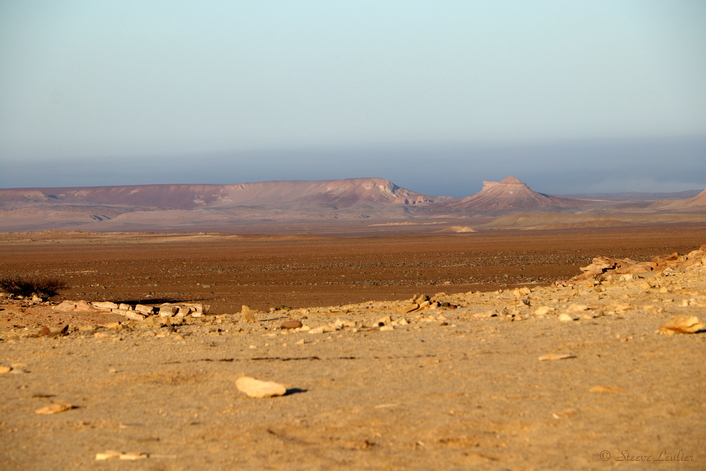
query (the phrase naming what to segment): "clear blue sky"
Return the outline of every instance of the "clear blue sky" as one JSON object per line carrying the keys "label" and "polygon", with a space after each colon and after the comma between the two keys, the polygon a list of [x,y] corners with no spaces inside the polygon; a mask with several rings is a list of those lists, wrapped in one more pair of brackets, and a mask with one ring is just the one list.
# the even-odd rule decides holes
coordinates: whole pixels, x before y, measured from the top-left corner
{"label": "clear blue sky", "polygon": [[514,175],[542,192],[649,190],[667,191],[706,187],[706,0],[471,1],[364,1],[180,1],[0,0],[0,187],[165,183],[236,183],[245,181],[379,176],[416,191],[464,196],[480,189],[480,181]]}

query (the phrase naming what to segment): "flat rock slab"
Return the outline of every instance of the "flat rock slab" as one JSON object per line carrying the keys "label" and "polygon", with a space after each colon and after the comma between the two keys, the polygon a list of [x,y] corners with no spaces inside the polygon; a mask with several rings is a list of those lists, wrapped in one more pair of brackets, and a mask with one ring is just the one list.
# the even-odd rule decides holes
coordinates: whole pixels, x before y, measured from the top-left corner
{"label": "flat rock slab", "polygon": [[236,381],[236,385],[239,390],[250,397],[257,398],[263,398],[281,396],[286,394],[287,388],[281,384],[274,382],[263,381],[255,379],[251,377],[243,376]]}

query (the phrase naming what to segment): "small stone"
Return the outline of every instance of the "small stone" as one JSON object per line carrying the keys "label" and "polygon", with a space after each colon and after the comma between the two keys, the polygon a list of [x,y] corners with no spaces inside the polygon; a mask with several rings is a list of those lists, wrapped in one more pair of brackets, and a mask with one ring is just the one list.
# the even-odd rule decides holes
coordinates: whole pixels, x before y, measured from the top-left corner
{"label": "small stone", "polygon": [[254,311],[251,309],[246,305],[242,305],[241,311],[240,314],[244,322],[252,323],[257,322],[257,320],[254,315]]}
{"label": "small stone", "polygon": [[7,366],[0,366],[0,374],[4,374],[8,373],[12,371],[12,368]]}
{"label": "small stone", "polygon": [[125,311],[125,312],[124,316],[128,319],[132,320],[141,321],[145,319],[145,316],[137,312],[129,311]]}
{"label": "small stone", "polygon": [[559,315],[558,320],[562,322],[569,322],[573,321],[578,320],[578,318],[568,314],[565,313],[561,313],[563,314]]}
{"label": "small stone", "polygon": [[618,311],[626,311],[635,309],[632,306],[628,304],[620,304],[616,306],[615,305],[615,310]]}
{"label": "small stone", "polygon": [[49,328],[45,326],[39,330],[39,331],[37,335],[40,336],[45,336],[50,334],[51,332]]}
{"label": "small stone", "polygon": [[545,315],[554,310],[553,309],[553,308],[546,306],[542,306],[538,308],[537,308],[535,312],[536,315]]}
{"label": "small stone", "polygon": [[567,354],[548,354],[538,357],[539,361],[551,361],[569,359],[573,359],[577,357],[575,355]]}
{"label": "small stone", "polygon": [[677,316],[661,325],[659,329],[660,332],[667,335],[672,335],[678,333],[686,334],[706,332],[706,325],[700,321],[698,317],[692,316],[693,317],[683,316]]}
{"label": "small stone", "polygon": [[61,413],[75,408],[76,407],[69,403],[57,403],[35,410],[35,414],[45,415]]}
{"label": "small stone", "polygon": [[309,330],[308,333],[311,334],[322,334],[329,331],[330,329],[327,328],[327,326],[319,326],[321,327],[314,328]]}
{"label": "small stone", "polygon": [[121,303],[118,305],[118,309],[128,311],[132,310],[134,308],[130,305],[125,303]]}
{"label": "small stone", "polygon": [[577,415],[577,411],[574,409],[567,409],[562,411],[554,413],[552,415],[555,419],[559,419],[564,418],[573,417]]}
{"label": "small stone", "polygon": [[153,312],[153,307],[141,304],[137,304],[134,309],[136,311],[143,314],[147,315],[151,315]]}
{"label": "small stone", "polygon": [[109,450],[103,453],[97,453],[95,459],[96,461],[103,460],[107,460],[116,458],[120,460],[136,460],[145,459],[149,458],[149,454],[145,453],[124,452],[120,452],[112,450]]}
{"label": "small stone", "polygon": [[399,313],[404,314],[410,313],[416,311],[420,309],[420,305],[415,303],[415,304],[400,306],[397,310]]}
{"label": "small stone", "polygon": [[164,305],[159,308],[159,317],[165,318],[169,317],[173,317],[179,309],[179,307],[178,306],[168,305]]}
{"label": "small stone", "polygon": [[101,302],[95,301],[97,302],[91,302],[92,307],[96,309],[110,311],[114,309],[118,309],[119,308],[118,304],[117,304],[113,302]]}
{"label": "small stone", "polygon": [[76,301],[65,300],[63,301],[57,305],[52,307],[52,309],[61,312],[67,312],[74,311],[76,307]]}
{"label": "small stone", "polygon": [[289,321],[285,321],[281,324],[280,328],[289,330],[290,329],[294,329],[301,328],[303,325],[301,321],[295,320],[291,320]]}
{"label": "small stone", "polygon": [[145,453],[137,453],[130,452],[126,453],[122,453],[118,456],[119,460],[136,460],[145,459],[149,457],[149,455]]}
{"label": "small stone", "polygon": [[246,394],[247,396],[255,398],[262,398],[280,396],[286,394],[286,387],[278,383],[258,380],[251,377],[244,376],[239,378],[236,382],[237,389]]}
{"label": "small stone", "polygon": [[394,326],[390,325],[383,325],[385,326],[382,326],[378,329],[382,332],[383,331],[392,331],[394,330]]}
{"label": "small stone", "polygon": [[626,389],[621,387],[611,386],[594,386],[588,391],[593,392],[614,392],[625,391]]}
{"label": "small stone", "polygon": [[97,453],[95,459],[96,460],[106,460],[114,458],[118,458],[121,454],[120,452],[112,450],[109,450],[103,453]]}
{"label": "small stone", "polygon": [[588,306],[579,304],[573,304],[569,306],[569,311],[572,312],[581,312],[586,311],[588,310]]}

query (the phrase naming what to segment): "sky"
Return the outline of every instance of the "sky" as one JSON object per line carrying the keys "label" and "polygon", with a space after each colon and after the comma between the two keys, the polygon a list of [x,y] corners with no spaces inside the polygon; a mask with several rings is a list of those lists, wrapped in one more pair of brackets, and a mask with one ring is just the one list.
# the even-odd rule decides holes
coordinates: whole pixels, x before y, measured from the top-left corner
{"label": "sky", "polygon": [[234,183],[269,180],[380,177],[412,190],[433,195],[467,196],[479,190],[483,180],[499,180],[512,174],[543,194],[632,191],[679,191],[706,187],[706,3],[702,0],[528,0],[226,1],[0,0],[0,188],[186,183]]}

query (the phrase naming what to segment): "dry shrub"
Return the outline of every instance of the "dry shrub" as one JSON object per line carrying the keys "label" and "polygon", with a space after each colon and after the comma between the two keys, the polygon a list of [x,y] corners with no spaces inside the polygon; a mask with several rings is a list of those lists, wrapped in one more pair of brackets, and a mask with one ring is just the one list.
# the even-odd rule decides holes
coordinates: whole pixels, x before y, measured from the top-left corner
{"label": "dry shrub", "polygon": [[66,283],[58,279],[45,277],[41,278],[33,278],[18,276],[7,276],[0,278],[0,289],[15,296],[21,296],[28,297],[35,295],[42,297],[51,297],[56,295],[61,290],[69,287]]}

